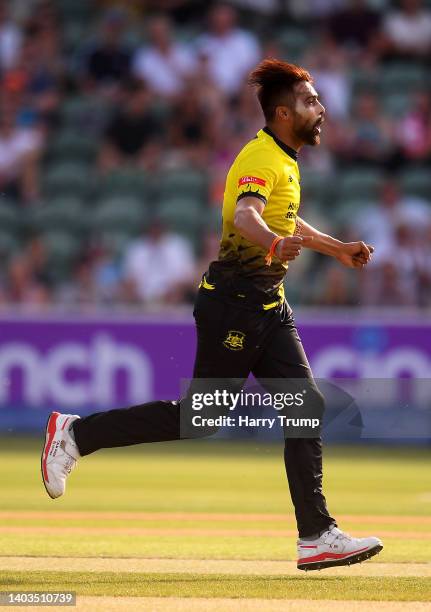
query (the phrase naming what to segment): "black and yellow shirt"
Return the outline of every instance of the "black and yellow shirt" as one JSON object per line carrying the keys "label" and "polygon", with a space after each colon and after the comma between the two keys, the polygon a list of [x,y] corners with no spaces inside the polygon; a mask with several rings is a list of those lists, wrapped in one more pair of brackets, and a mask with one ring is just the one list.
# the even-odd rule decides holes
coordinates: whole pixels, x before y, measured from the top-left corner
{"label": "black and yellow shirt", "polygon": [[250,242],[240,235],[234,224],[234,217],[237,202],[242,198],[252,196],[259,198],[265,205],[262,216],[270,230],[281,236],[291,236],[295,233],[296,218],[300,202],[300,179],[296,152],[281,141],[266,127],[259,131],[256,137],[245,145],[234,161],[227,176],[223,205],[223,229],[218,260],[211,263],[208,273],[204,277],[203,286],[210,290],[211,286],[228,294],[248,297],[250,293],[262,300],[262,304],[269,304],[278,298],[283,297],[283,281],[288,263],[282,263],[275,256],[270,267],[265,262],[266,250]]}

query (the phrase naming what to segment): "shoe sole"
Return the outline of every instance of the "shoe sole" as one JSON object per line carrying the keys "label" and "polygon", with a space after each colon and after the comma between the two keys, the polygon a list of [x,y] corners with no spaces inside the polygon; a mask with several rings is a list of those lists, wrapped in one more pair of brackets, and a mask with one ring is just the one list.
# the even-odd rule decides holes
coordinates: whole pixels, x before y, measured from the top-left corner
{"label": "shoe sole", "polygon": [[[48,457],[49,451],[55,434],[56,428],[56,423],[59,413],[52,412],[47,420],[45,431],[45,441],[44,445],[42,449],[41,458],[41,471],[42,481],[44,485],[45,489],[47,493],[51,499],[55,499],[58,497],[52,495],[49,490],[46,483],[45,476],[46,469],[45,456]],[[50,422],[53,418],[55,414],[55,419],[53,431],[51,436],[50,426]]]}
{"label": "shoe sole", "polygon": [[297,569],[308,571],[325,569],[327,568],[341,566],[351,565],[363,562],[378,554],[383,549],[383,545],[376,545],[376,546],[366,551],[346,557],[342,559],[332,559],[323,561],[308,563],[302,563],[297,565]]}

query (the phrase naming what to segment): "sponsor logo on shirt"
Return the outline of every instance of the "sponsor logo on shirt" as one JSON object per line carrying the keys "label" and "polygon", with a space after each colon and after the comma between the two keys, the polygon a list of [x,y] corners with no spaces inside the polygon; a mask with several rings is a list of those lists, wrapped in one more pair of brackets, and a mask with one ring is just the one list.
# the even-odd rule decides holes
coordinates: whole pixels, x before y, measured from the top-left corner
{"label": "sponsor logo on shirt", "polygon": [[266,185],[266,181],[263,179],[257,177],[251,176],[244,176],[239,179],[238,183],[238,187],[248,184],[255,184],[259,185],[264,186]]}

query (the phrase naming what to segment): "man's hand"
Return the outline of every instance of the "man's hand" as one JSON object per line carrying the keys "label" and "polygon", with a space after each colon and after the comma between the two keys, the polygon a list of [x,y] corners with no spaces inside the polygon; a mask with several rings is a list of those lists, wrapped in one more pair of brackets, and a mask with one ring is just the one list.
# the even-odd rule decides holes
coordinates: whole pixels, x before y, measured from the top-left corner
{"label": "man's hand", "polygon": [[277,245],[275,251],[275,255],[279,260],[283,262],[290,261],[294,260],[300,253],[302,247],[308,247],[311,243],[314,237],[308,236],[291,236],[283,238]]}
{"label": "man's hand", "polygon": [[374,251],[375,248],[362,242],[358,242],[342,243],[336,256],[337,260],[344,265],[351,268],[362,268],[368,264]]}

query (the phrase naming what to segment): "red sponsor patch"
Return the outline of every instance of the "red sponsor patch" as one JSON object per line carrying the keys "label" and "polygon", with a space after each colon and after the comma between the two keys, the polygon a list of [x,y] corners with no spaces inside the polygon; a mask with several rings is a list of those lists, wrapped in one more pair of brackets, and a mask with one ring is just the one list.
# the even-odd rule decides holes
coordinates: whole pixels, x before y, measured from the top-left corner
{"label": "red sponsor patch", "polygon": [[265,186],[267,182],[263,179],[257,177],[251,176],[244,176],[239,179],[238,183],[238,187],[239,187],[246,184],[256,184],[261,186]]}

